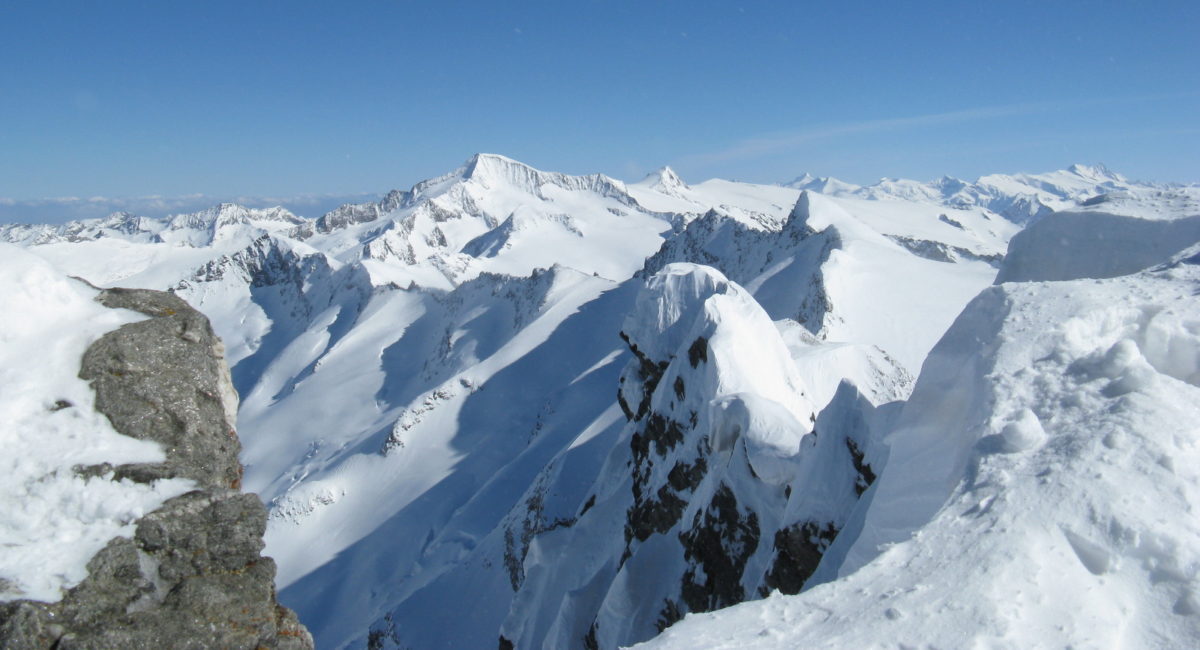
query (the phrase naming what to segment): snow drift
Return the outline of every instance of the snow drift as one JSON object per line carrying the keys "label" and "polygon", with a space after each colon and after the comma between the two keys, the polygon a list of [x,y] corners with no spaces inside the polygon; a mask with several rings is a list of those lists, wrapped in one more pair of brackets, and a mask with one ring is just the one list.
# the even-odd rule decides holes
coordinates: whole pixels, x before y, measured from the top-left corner
{"label": "snow drift", "polygon": [[995,283],[1010,282],[1068,280],[1086,278],[1110,278],[1140,271],[1160,262],[1200,240],[1200,214],[1175,218],[1149,218],[1108,213],[1097,210],[1056,212],[1042,219],[1014,236]]}
{"label": "snow drift", "polygon": [[1166,264],[1143,273],[1100,281],[1006,284],[986,290],[969,305],[932,352],[894,430],[885,439],[889,452],[884,470],[828,553],[817,575],[829,582],[792,597],[778,595],[701,617],[690,617],[646,647],[770,648],[804,646],[849,647],[937,646],[1040,647],[1068,645],[1147,648],[1174,647],[1200,637],[1200,525],[1190,514],[1200,503],[1200,428],[1200,305],[1194,297],[1200,281],[1200,248],[1192,248]]}

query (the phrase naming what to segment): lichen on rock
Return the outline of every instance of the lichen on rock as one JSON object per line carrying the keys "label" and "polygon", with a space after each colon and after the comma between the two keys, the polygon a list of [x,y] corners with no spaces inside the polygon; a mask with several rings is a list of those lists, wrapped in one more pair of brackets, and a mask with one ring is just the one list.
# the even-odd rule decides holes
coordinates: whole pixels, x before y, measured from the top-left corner
{"label": "lichen on rock", "polygon": [[82,475],[149,482],[170,478],[190,478],[198,488],[173,498],[139,520],[133,538],[115,537],[89,561],[88,576],[53,604],[22,599],[0,604],[0,648],[261,648],[312,649],[313,639],[292,611],[278,605],[274,592],[275,561],[261,555],[267,510],[256,496],[238,492],[242,470],[238,457],[240,446],[234,426],[237,400],[224,359],[223,346],[206,318],[173,294],[147,290],[108,289],[96,298],[107,307],[133,309],[151,318],[119,327],[93,343],[84,354],[80,374],[96,390],[96,407],[121,434],[162,444],[166,458],[164,463],[77,467]]}

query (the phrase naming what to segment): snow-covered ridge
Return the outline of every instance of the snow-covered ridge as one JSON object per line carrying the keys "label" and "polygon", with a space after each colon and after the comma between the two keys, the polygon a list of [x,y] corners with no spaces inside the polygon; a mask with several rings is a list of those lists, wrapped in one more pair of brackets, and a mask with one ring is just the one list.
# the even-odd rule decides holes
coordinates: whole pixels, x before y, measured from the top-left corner
{"label": "snow-covered ridge", "polygon": [[1118,637],[1125,648],[1187,647],[1199,636],[1200,526],[1189,514],[1200,502],[1196,423],[1200,417],[1200,310],[1194,294],[1200,279],[1200,248],[1194,246],[1149,271],[1108,279],[1004,284],[985,290],[969,305],[932,352],[899,419],[884,440],[890,449],[880,475],[826,555],[813,579],[827,582],[796,596],[777,596],[700,617],[690,617],[645,647],[779,648],[801,645],[874,648],[901,645],[1032,647],[1075,645],[1107,647]]}
{"label": "snow-covered ridge", "polygon": [[1140,199],[1134,209],[1145,209],[1145,205],[1154,203],[1156,194],[1167,211],[1187,211],[1186,203],[1195,203],[1200,197],[1200,187],[1193,185],[1175,185],[1133,181],[1100,165],[1090,166],[1075,164],[1066,169],[1042,174],[995,174],[982,176],[973,183],[946,176],[931,182],[886,178],[868,186],[858,186],[827,177],[817,178],[807,173],[786,185],[801,190],[811,190],[836,197],[878,200],[897,200],[937,204],[957,208],[984,208],[1016,223],[1022,224],[1036,220],[1054,211],[1080,207],[1091,201],[1103,201],[1107,195],[1123,196],[1134,195]]}
{"label": "snow-covered ridge", "polygon": [[285,232],[307,224],[307,220],[279,207],[260,209],[250,208],[230,203],[223,203],[208,209],[194,213],[173,215],[160,219],[141,217],[122,212],[103,218],[69,222],[57,226],[12,224],[0,226],[0,240],[26,245],[40,245],[65,242],[78,242],[112,238],[141,243],[170,243],[195,247],[210,246],[240,229]]}
{"label": "snow-covered ridge", "polygon": [[1200,205],[1193,215],[1172,219],[1152,219],[1107,213],[1097,210],[1058,212],[1051,214],[1020,232],[1012,239],[1008,253],[997,275],[996,282],[1068,280],[1084,278],[1111,278],[1135,272],[1157,264],[1200,240]]}
{"label": "snow-covered ridge", "polygon": [[461,174],[463,179],[475,181],[487,188],[498,185],[514,188],[545,198],[544,190],[549,186],[569,191],[588,191],[632,205],[637,204],[627,194],[624,183],[601,174],[582,176],[572,176],[555,172],[543,172],[506,157],[494,154],[477,154],[466,163]]}
{"label": "snow-covered ridge", "polygon": [[516,647],[612,646],[647,638],[688,611],[703,611],[740,601],[767,580],[775,546],[762,540],[784,526],[785,485],[795,481],[812,446],[811,432],[816,416],[800,378],[771,322],[746,291],[708,267],[676,263],[655,274],[639,293],[621,331],[634,356],[621,374],[620,403],[628,422],[588,495],[577,504],[578,515],[554,530],[534,535],[521,550],[517,594],[500,634]]}
{"label": "snow-covered ridge", "polygon": [[[867,484],[886,470],[888,433],[931,349],[977,293],[990,287],[1015,235],[1057,195],[1083,223],[1106,223],[1107,214],[1186,224],[1192,189],[1132,183],[1098,170],[1071,169],[1042,186],[1027,177],[1010,192],[945,178],[928,185],[888,179],[869,194],[809,178],[804,189],[713,180],[688,184],[667,168],[638,183],[541,171],[504,157],[481,154],[450,173],[370,203],[343,206],[314,221],[223,206],[174,222],[121,215],[84,225],[0,228],[68,272],[101,284],[172,288],[207,314],[225,341],[239,391],[247,484],[272,505],[266,551],[279,560],[281,596],[310,624],[321,646],[492,647],[501,633],[525,647],[539,643],[610,647],[647,638],[685,613],[800,589],[815,575],[828,577],[863,523]],[[1145,357],[1183,377],[1189,366],[1174,333]],[[1029,418],[1017,414],[1012,439],[1021,440]],[[1053,266],[1034,261],[1022,265],[1043,273]]]}

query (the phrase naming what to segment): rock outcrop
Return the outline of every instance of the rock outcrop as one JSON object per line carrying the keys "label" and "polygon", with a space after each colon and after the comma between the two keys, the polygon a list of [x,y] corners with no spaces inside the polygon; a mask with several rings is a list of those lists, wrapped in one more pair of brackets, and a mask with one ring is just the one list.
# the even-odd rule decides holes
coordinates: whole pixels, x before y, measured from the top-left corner
{"label": "rock outcrop", "polygon": [[123,435],[160,442],[166,455],[165,463],[77,467],[78,473],[144,482],[170,478],[190,478],[198,488],[172,499],[138,521],[133,539],[116,537],[88,563],[89,576],[53,604],[20,599],[0,605],[0,647],[9,648],[313,648],[312,638],[292,612],[275,601],[274,560],[261,556],[267,511],[256,496],[239,492],[242,469],[237,457],[241,448],[233,425],[238,401],[224,359],[224,348],[206,318],[174,294],[145,290],[103,290],[96,300],[109,307],[132,309],[151,317],[107,333],[88,348],[79,374],[96,390],[96,406]]}
{"label": "rock outcrop", "polygon": [[[711,611],[779,591],[795,593],[802,589],[873,477],[880,455],[871,433],[874,406],[847,382],[819,415],[807,395],[807,388],[774,323],[746,290],[709,266],[669,263],[646,282],[620,332],[633,356],[621,373],[617,401],[627,421],[574,517],[546,522],[543,493],[532,492],[512,540],[517,551],[506,557],[514,592],[513,603],[500,630],[499,647],[621,647],[649,639],[690,613]],[[541,489],[553,499],[557,491],[552,485]]]}

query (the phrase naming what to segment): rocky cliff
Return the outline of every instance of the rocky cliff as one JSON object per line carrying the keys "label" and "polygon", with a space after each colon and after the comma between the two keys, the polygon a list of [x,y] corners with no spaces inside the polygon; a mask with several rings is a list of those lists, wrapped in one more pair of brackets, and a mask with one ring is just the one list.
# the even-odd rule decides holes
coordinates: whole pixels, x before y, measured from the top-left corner
{"label": "rocky cliff", "polygon": [[96,300],[108,307],[130,309],[150,317],[106,333],[86,350],[79,376],[90,382],[96,393],[96,408],[124,435],[161,444],[167,459],[159,463],[76,466],[79,475],[146,483],[169,478],[191,479],[197,488],[170,500],[138,521],[134,538],[114,537],[88,564],[88,576],[54,604],[21,599],[0,605],[0,648],[313,648],[312,638],[293,613],[276,602],[273,559],[261,556],[267,511],[256,496],[239,492],[242,470],[238,457],[240,446],[234,427],[237,400],[224,359],[224,348],[206,318],[174,294],[144,290],[110,289],[101,292]]}

